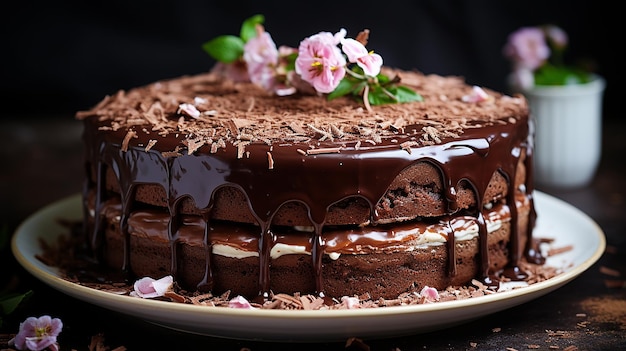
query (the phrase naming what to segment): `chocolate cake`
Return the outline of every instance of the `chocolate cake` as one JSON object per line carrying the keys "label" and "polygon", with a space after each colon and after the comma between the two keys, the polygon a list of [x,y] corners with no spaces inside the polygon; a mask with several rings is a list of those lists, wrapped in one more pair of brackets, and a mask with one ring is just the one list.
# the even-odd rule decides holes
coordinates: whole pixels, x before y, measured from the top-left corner
{"label": "chocolate cake", "polygon": [[329,99],[320,94],[299,92],[278,96],[245,79],[235,80],[219,71],[161,81],[108,96],[92,109],[76,114],[84,123],[85,167],[84,202],[86,243],[100,263],[126,274],[129,278],[173,276],[177,284],[189,290],[255,297],[276,293],[309,294],[336,297],[367,294],[373,298],[390,298],[428,286],[439,289],[466,284],[473,279],[494,285],[500,276],[523,280],[520,262],[536,255],[531,246],[535,217],[531,166],[532,138],[527,104],[522,96],[510,96],[468,85],[461,77],[444,77],[382,67],[382,73],[421,95],[413,101],[372,106],[348,95]]}

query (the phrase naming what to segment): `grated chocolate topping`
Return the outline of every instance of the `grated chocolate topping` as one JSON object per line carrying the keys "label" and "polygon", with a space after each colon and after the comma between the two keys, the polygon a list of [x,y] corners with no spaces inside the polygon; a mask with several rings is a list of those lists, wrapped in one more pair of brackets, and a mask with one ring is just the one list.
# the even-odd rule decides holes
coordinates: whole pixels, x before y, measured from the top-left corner
{"label": "grated chocolate topping", "polygon": [[[422,102],[381,105],[368,112],[360,101],[344,97],[329,101],[324,97],[312,95],[301,95],[277,97],[252,84],[223,80],[219,75],[212,73],[161,81],[107,97],[90,110],[76,113],[78,120],[96,116],[103,130],[123,130],[127,132],[125,147],[141,134],[150,136],[149,147],[170,153],[185,149],[188,155],[204,148],[213,153],[228,143],[244,150],[247,144],[256,142],[271,145],[286,143],[308,143],[311,148],[317,148],[320,141],[354,146],[366,143],[376,145],[400,136],[409,137],[412,146],[439,144],[445,139],[457,137],[469,129],[489,125],[510,123],[527,114],[527,105],[524,99],[486,90],[491,98],[480,103],[466,102],[463,97],[471,94],[472,87],[467,85],[461,77],[444,77],[436,75],[424,75],[418,72],[392,71],[388,75],[398,75],[404,85],[412,88],[424,97]],[[178,144],[169,149],[159,146],[159,141],[165,136],[178,138]],[[397,146],[404,148],[406,144]]]}

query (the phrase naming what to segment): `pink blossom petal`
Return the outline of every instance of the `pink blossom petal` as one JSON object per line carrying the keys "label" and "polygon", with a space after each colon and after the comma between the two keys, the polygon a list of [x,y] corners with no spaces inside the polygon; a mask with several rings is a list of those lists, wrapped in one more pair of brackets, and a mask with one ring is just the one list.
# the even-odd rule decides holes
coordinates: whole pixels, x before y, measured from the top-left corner
{"label": "pink blossom petal", "polygon": [[334,43],[334,45],[338,45],[345,37],[347,33],[346,29],[343,28],[338,32],[333,35]]}
{"label": "pink blossom petal", "polygon": [[169,275],[157,280],[152,279],[154,278],[146,277],[142,278],[136,281],[134,285],[134,290],[130,295],[137,296],[143,298],[153,298],[162,296],[170,289],[173,282],[173,277]]}
{"label": "pink blossom petal", "polygon": [[343,296],[341,299],[342,304],[346,306],[347,309],[354,309],[362,307],[360,305],[360,303],[359,298],[355,297]]}
{"label": "pink blossom petal", "polygon": [[25,342],[26,349],[29,350],[36,351],[45,350],[46,348],[53,347],[56,343],[57,338],[49,335],[43,335],[45,336],[26,337]]}
{"label": "pink blossom petal", "polygon": [[363,57],[368,55],[368,52],[364,45],[356,40],[349,38],[341,41],[342,46],[342,50],[346,55],[348,57],[348,61],[354,63],[359,59]]}
{"label": "pink blossom petal", "polygon": [[433,302],[439,300],[439,297],[438,290],[434,288],[428,286],[424,286],[419,295],[425,297],[427,301],[431,301]]}
{"label": "pink blossom petal", "polygon": [[184,114],[190,117],[195,118],[199,118],[201,114],[199,110],[193,105],[188,103],[183,103],[179,105],[177,112],[179,114]]}
{"label": "pink blossom petal", "polygon": [[295,94],[297,91],[295,87],[290,86],[278,85],[280,86],[276,86],[276,88],[274,90],[277,96],[287,96]]}
{"label": "pink blossom petal", "polygon": [[465,102],[469,102],[473,103],[486,101],[490,98],[488,94],[481,88],[477,86],[473,86],[471,94],[463,96],[461,100]]}
{"label": "pink blossom petal", "polygon": [[379,74],[383,63],[382,57],[379,55],[372,52],[368,52],[364,45],[356,40],[352,39],[344,39],[342,42],[342,49],[348,58],[349,62],[355,63],[362,68],[365,74],[369,76],[375,76]]}
{"label": "pink blossom petal", "polygon": [[379,55],[374,53],[370,53],[366,56],[362,57],[357,60],[357,65],[362,68],[365,74],[369,76],[375,77],[380,73],[383,62],[382,57]]}
{"label": "pink blossom petal", "polygon": [[254,309],[254,307],[250,304],[248,300],[241,296],[237,296],[235,297],[229,301],[228,305],[230,308],[243,309]]}

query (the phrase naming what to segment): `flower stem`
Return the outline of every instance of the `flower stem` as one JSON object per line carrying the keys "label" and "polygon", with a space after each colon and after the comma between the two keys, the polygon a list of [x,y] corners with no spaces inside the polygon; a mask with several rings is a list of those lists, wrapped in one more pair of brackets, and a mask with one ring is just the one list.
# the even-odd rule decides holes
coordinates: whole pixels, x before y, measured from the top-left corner
{"label": "flower stem", "polygon": [[363,95],[363,102],[368,112],[372,112],[372,110],[371,106],[369,102],[369,91],[370,89],[369,84],[366,84],[364,88]]}

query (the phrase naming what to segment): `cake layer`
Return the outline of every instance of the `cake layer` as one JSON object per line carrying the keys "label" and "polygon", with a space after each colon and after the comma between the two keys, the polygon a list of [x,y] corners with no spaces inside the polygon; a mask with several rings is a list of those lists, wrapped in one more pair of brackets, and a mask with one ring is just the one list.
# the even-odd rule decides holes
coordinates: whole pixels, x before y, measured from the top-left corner
{"label": "cake layer", "polygon": [[[438,217],[449,213],[443,191],[443,177],[437,167],[427,162],[419,162],[409,166],[399,174],[382,197],[374,207],[377,224],[409,220],[419,217]],[[214,192],[211,216],[214,219],[256,224],[257,220],[249,207],[245,193],[237,187],[225,185]],[[325,221],[325,225],[348,225],[352,224],[363,225],[369,223],[372,217],[367,201],[359,196],[354,195],[329,206]],[[300,202],[293,201],[284,203],[273,216],[272,223],[276,225],[298,225],[303,226],[312,225],[306,205]],[[169,207],[167,193],[163,186],[152,184],[137,184],[133,200],[165,209]],[[495,172],[490,180],[484,195],[483,205],[505,198],[508,192],[508,182],[500,172]],[[457,211],[476,206],[476,195],[466,182],[461,181],[456,195]],[[183,198],[177,210],[183,214],[202,214],[207,209],[198,208],[192,198]],[[107,167],[106,180],[107,189],[120,195],[118,181],[112,169]],[[520,158],[517,170],[516,187],[522,186],[525,174],[524,158]]]}

